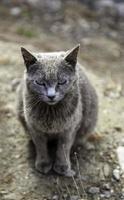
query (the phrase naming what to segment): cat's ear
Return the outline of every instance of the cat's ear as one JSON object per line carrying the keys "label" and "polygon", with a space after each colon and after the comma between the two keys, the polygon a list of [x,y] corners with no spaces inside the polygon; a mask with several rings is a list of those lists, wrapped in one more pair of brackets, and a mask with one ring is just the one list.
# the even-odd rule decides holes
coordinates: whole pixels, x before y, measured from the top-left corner
{"label": "cat's ear", "polygon": [[77,62],[77,58],[79,50],[80,44],[79,44],[72,49],[68,51],[64,59],[65,59],[65,61],[74,67],[75,67],[75,66]]}
{"label": "cat's ear", "polygon": [[25,64],[27,69],[32,65],[35,64],[35,63],[37,60],[32,54],[25,49],[26,48],[21,47],[21,51],[24,61]]}

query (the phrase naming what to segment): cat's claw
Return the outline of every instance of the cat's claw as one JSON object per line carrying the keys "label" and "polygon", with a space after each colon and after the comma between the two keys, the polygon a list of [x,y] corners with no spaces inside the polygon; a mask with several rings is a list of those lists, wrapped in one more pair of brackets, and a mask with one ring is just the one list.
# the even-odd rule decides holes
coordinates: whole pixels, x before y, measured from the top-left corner
{"label": "cat's claw", "polygon": [[50,171],[52,167],[52,163],[50,162],[38,162],[36,161],[35,163],[35,167],[37,170],[38,171],[41,173],[46,174]]}
{"label": "cat's claw", "polygon": [[54,171],[61,175],[68,177],[76,176],[74,175],[76,174],[74,170],[70,169],[67,165],[59,165],[55,164],[53,170],[54,168]]}

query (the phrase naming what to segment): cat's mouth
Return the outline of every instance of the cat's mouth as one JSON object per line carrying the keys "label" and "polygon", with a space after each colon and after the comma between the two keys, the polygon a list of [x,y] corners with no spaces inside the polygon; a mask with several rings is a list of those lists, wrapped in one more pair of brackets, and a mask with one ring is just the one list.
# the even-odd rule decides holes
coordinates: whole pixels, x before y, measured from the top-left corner
{"label": "cat's mouth", "polygon": [[48,106],[49,105],[53,105],[57,104],[57,101],[53,100],[49,100],[51,101],[47,101]]}

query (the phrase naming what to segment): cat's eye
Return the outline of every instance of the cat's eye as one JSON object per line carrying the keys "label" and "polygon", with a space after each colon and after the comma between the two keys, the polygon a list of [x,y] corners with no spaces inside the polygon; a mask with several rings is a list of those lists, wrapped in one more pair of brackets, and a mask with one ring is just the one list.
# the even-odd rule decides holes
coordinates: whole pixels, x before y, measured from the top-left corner
{"label": "cat's eye", "polygon": [[34,82],[38,85],[46,87],[45,86],[47,85],[43,82],[41,82],[37,80]]}
{"label": "cat's eye", "polygon": [[67,83],[67,80],[65,79],[58,82],[59,85],[63,85]]}

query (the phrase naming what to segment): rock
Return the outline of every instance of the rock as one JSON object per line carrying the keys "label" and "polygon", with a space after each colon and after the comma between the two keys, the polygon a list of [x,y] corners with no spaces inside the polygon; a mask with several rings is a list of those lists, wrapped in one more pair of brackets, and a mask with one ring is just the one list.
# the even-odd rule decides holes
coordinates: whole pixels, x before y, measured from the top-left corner
{"label": "rock", "polygon": [[124,3],[123,2],[121,3],[117,3],[116,5],[116,9],[119,17],[124,17]]}
{"label": "rock", "polygon": [[119,126],[115,126],[114,129],[118,132],[122,132],[122,128]]}
{"label": "rock", "polygon": [[100,197],[104,198],[108,198],[107,199],[111,197],[112,192],[111,191],[110,183],[106,183],[102,185],[104,186],[101,188],[101,192]]}
{"label": "rock", "polygon": [[21,8],[19,7],[14,7],[10,9],[10,14],[14,16],[19,16],[21,13]]}
{"label": "rock", "polygon": [[121,199],[124,199],[124,188],[122,188],[121,197]]}
{"label": "rock", "polygon": [[114,81],[110,80],[108,84],[107,82],[107,84],[104,91],[104,95],[112,99],[115,99],[120,98],[122,91],[122,85],[119,83],[115,83]]}
{"label": "rock", "polygon": [[110,198],[111,196],[111,192],[109,191],[105,191],[104,194],[105,199],[106,198]]}
{"label": "rock", "polygon": [[113,10],[114,12],[115,10],[115,6],[113,0],[103,0],[99,1],[99,0],[95,2],[95,7],[98,12],[104,15],[109,13],[109,16]]}
{"label": "rock", "polygon": [[78,195],[72,195],[69,200],[79,200],[80,199]]}
{"label": "rock", "polygon": [[85,182],[89,180],[89,177],[87,176],[82,175],[82,176],[78,178],[82,178],[80,179]]}
{"label": "rock", "polygon": [[4,195],[4,198],[7,200],[18,200],[16,199],[20,200],[21,198],[19,194],[18,195],[14,193],[9,193],[11,194]]}
{"label": "rock", "polygon": [[105,183],[103,186],[103,190],[111,190],[110,185],[109,183]]}
{"label": "rock", "polygon": [[99,187],[90,187],[88,191],[88,193],[93,194],[98,194],[100,191]]}
{"label": "rock", "polygon": [[60,0],[52,0],[54,1],[48,0],[27,0],[28,4],[33,7],[39,10],[46,10],[47,8],[47,11],[52,12],[56,12],[60,10],[62,6],[62,1]]}
{"label": "rock", "polygon": [[114,7],[114,3],[113,0],[102,0],[100,1],[96,1],[96,6],[102,9]]}
{"label": "rock", "polygon": [[100,197],[104,198],[108,198],[107,199],[111,197],[111,192],[109,191],[104,191],[101,195],[100,193]]}
{"label": "rock", "polygon": [[59,196],[58,195],[54,195],[52,199],[53,200],[59,200]]}
{"label": "rock", "polygon": [[117,153],[119,164],[121,168],[122,172],[124,172],[124,146],[119,146],[116,151],[117,151]]}
{"label": "rock", "polygon": [[106,163],[103,167],[104,176],[107,177],[110,175],[110,168],[109,164]]}
{"label": "rock", "polygon": [[69,194],[65,193],[62,195],[63,199],[68,199],[68,195]]}
{"label": "rock", "polygon": [[99,175],[100,180],[105,180],[104,172],[102,168],[100,168]]}
{"label": "rock", "polygon": [[86,150],[90,150],[88,151],[92,150],[95,150],[95,145],[92,143],[87,141],[85,145]]}
{"label": "rock", "polygon": [[113,176],[115,180],[119,181],[120,179],[120,173],[119,169],[114,169],[113,172]]}

